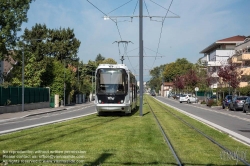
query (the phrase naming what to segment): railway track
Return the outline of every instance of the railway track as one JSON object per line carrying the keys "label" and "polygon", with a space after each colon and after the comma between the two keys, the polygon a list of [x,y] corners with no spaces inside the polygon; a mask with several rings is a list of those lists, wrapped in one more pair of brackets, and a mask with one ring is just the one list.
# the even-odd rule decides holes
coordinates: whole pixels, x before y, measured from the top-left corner
{"label": "railway track", "polygon": [[198,133],[211,142],[220,148],[229,155],[233,158],[237,157],[237,160],[241,161],[243,163],[248,166],[250,166],[250,163],[249,163],[244,159],[239,156],[235,156],[235,152],[230,151],[229,149],[222,145],[218,142],[204,133],[193,125],[186,121],[182,118],[176,114],[172,111],[171,111],[164,106],[158,102],[152,97],[151,96],[152,100],[149,102],[146,97],[145,99],[157,123],[162,133],[164,138],[170,149],[178,165],[184,165],[181,161],[180,157],[178,157],[178,154],[177,154],[166,133],[163,128],[162,124],[159,120],[159,119],[156,115],[151,105],[151,102],[157,103],[157,105],[169,115],[173,117],[182,123]]}

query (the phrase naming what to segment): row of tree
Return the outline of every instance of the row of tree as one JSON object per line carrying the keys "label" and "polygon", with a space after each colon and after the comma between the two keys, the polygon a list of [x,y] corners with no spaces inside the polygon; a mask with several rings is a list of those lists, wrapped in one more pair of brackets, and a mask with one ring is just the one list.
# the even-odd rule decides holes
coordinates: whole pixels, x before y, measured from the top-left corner
{"label": "row of tree", "polygon": [[[175,90],[182,92],[190,92],[190,93],[194,92],[195,87],[199,87],[200,91],[206,92],[211,91],[211,85],[214,83],[219,83],[219,87],[225,87],[223,88],[216,88],[222,91],[226,91],[231,88],[235,91],[239,86],[240,82],[244,81],[245,82],[249,81],[249,77],[245,76],[242,76],[242,72],[237,65],[230,62],[225,65],[221,66],[217,69],[214,68],[211,72],[208,72],[208,68],[200,61],[194,64],[189,62],[187,59],[183,58],[182,59],[178,59],[174,62],[167,64],[162,65],[151,70],[150,73],[152,77],[148,83],[149,86],[159,92],[161,84],[158,83],[169,82],[173,82]],[[208,74],[211,73],[217,73],[218,77]],[[228,86],[230,88],[224,88]]]}
{"label": "row of tree", "polygon": [[22,86],[22,65],[25,64],[24,73],[24,83],[25,87],[50,87],[52,96],[54,94],[59,94],[60,98],[62,99],[64,95],[64,88],[66,88],[66,96],[70,95],[72,100],[73,100],[76,93],[83,93],[88,95],[90,93],[94,90],[92,83],[94,72],[100,63],[110,63],[115,64],[116,62],[112,59],[106,59],[101,54],[97,55],[95,61],[91,61],[85,62],[81,61],[78,55],[78,51],[81,43],[76,37],[73,29],[68,28],[50,29],[45,26],[47,25],[35,24],[30,30],[26,28],[20,37],[17,36],[17,32],[21,30],[22,23],[28,21],[27,14],[29,7],[33,0],[19,0],[15,1],[0,1],[1,10],[0,15],[0,60],[9,60],[14,59],[13,68],[9,74],[4,73],[0,73],[0,79],[4,80],[3,86]]}

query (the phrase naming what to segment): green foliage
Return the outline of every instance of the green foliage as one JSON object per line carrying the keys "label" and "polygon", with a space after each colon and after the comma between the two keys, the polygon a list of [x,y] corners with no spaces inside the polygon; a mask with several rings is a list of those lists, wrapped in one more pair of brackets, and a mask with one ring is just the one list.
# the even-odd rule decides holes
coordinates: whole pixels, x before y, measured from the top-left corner
{"label": "green foliage", "polygon": [[104,58],[101,54],[98,54],[96,57],[95,61],[99,64],[100,63],[104,60],[105,60],[105,56]]}
{"label": "green foliage", "polygon": [[[40,87],[41,85],[42,80],[41,79],[42,74],[45,72],[44,63],[44,61],[42,61],[36,62],[36,58],[34,54],[29,54],[25,56],[27,60],[25,63],[24,76],[25,77],[24,84],[27,87]],[[15,86],[21,86],[22,84],[22,76],[21,78],[22,73],[19,74],[21,75],[16,75],[16,76],[12,78],[12,84]]]}
{"label": "green foliage", "polygon": [[41,79],[41,75],[46,71],[44,67],[44,61],[42,61],[36,62],[36,58],[34,54],[31,54],[31,55],[28,61],[27,60],[27,65],[25,67],[25,85],[28,87],[40,87],[42,81]]}
{"label": "green foliage", "polygon": [[0,59],[1,59],[5,56],[3,55],[9,54],[9,50],[13,50],[14,47],[16,43],[17,33],[17,32],[21,30],[21,26],[23,22],[27,22],[27,14],[29,7],[29,6],[32,1],[33,0],[1,0],[0,3],[1,8],[0,17],[0,51]]}
{"label": "green foliage", "polygon": [[54,60],[53,63],[53,69],[52,73],[54,77],[54,79],[51,85],[48,86],[51,88],[51,94],[53,95],[58,94],[60,98],[60,101],[63,98],[64,94],[64,82],[66,86],[66,95],[68,95],[70,91],[70,87],[71,73],[69,69],[64,67],[64,64],[59,62],[59,61]]}
{"label": "green foliage", "polygon": [[114,60],[115,59],[109,58],[104,60],[100,63],[103,64],[116,64],[118,63]]}
{"label": "green foliage", "polygon": [[186,58],[181,58],[183,59],[177,59],[176,61],[166,65],[166,66],[163,72],[163,75],[166,81],[171,82],[173,81],[176,76],[180,76],[181,75],[186,74],[187,71],[191,69],[192,69],[193,65],[193,64],[186,60]]}
{"label": "green foliage", "polygon": [[[240,94],[241,95],[245,95],[250,96],[250,85],[240,88],[237,88],[237,90]],[[227,89],[228,89],[228,88],[227,87]]]}
{"label": "green foliage", "polygon": [[69,58],[73,60],[73,59],[77,57],[77,53],[80,45],[80,41],[79,40],[75,38],[75,35],[73,29],[67,28],[68,29],[63,28],[55,29],[49,29],[45,26],[47,25],[35,24],[37,25],[33,26],[31,30],[25,29],[24,34],[22,37],[26,44],[25,46],[25,50],[35,53],[36,57],[38,61],[43,59],[46,56],[54,57],[58,60],[62,61],[65,59]]}
{"label": "green foliage", "polygon": [[148,85],[151,87],[149,88],[156,90],[154,91],[159,91],[160,89],[161,84],[164,80],[162,76],[162,73],[166,65],[162,65],[158,67],[156,67],[152,70],[150,70],[150,75],[152,76],[149,82],[148,81]]}

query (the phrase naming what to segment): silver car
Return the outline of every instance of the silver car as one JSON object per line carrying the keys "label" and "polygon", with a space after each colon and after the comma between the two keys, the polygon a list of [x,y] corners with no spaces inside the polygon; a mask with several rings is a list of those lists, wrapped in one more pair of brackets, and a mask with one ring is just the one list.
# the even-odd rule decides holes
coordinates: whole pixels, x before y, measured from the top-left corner
{"label": "silver car", "polygon": [[247,98],[247,96],[235,96],[232,100],[232,102],[230,102],[229,107],[230,110],[235,110],[233,111],[239,110],[243,110],[243,106],[245,102],[245,101]]}
{"label": "silver car", "polygon": [[182,102],[193,103],[197,102],[197,98],[192,96],[191,94],[182,94],[179,99],[179,102],[182,103]]}

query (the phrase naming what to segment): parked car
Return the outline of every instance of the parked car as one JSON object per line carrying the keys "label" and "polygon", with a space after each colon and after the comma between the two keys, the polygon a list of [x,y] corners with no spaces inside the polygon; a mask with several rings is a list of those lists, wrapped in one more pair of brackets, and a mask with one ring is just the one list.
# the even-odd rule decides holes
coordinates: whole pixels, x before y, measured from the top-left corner
{"label": "parked car", "polygon": [[151,96],[156,96],[155,92],[151,92]]}
{"label": "parked car", "polygon": [[250,111],[250,97],[247,97],[247,98],[244,103],[243,106],[243,112],[245,113]]}
{"label": "parked car", "polygon": [[245,101],[247,98],[247,96],[235,96],[234,98],[233,96],[232,102],[229,103],[229,108],[230,110],[234,110],[235,111],[240,109],[243,110],[243,106],[245,102]]}
{"label": "parked car", "polygon": [[197,102],[197,98],[192,96],[191,94],[182,94],[181,96],[180,94],[179,102],[182,103],[182,102],[193,103]]}
{"label": "parked car", "polygon": [[224,100],[222,102],[222,108],[225,109],[225,107],[228,107],[230,102],[232,101],[232,95],[228,95],[226,96],[225,96]]}

